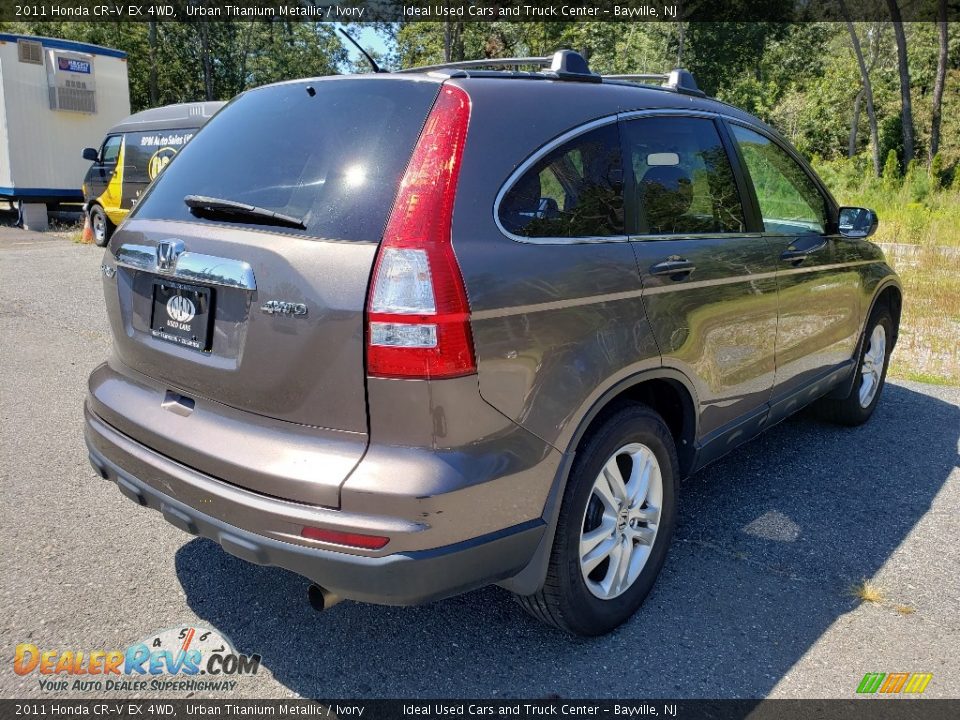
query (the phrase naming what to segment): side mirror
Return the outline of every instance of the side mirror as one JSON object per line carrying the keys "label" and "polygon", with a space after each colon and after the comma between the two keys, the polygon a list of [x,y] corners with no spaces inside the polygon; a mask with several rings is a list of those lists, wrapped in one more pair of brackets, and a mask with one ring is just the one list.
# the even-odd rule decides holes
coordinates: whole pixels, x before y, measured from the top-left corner
{"label": "side mirror", "polygon": [[838,231],[843,237],[859,239],[866,238],[874,234],[878,226],[878,218],[874,210],[858,207],[840,207],[838,215]]}
{"label": "side mirror", "polygon": [[98,150],[92,147],[88,147],[83,149],[82,154],[83,159],[94,162],[98,161],[99,157]]}

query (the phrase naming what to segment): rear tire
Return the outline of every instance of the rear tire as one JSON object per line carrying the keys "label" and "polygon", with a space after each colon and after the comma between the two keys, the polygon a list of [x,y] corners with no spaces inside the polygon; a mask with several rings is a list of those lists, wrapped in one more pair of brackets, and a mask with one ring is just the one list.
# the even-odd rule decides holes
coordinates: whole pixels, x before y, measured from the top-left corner
{"label": "rear tire", "polygon": [[107,216],[102,207],[98,205],[93,205],[89,211],[90,220],[94,241],[97,246],[102,247],[107,245],[115,227]]}
{"label": "rear tire", "polygon": [[580,636],[597,636],[609,632],[633,616],[653,586],[665,560],[675,524],[679,473],[675,442],[661,417],[645,406],[635,405],[616,411],[585,439],[578,451],[565,490],[545,582],[534,595],[518,597],[519,604],[540,621]]}
{"label": "rear tire", "polygon": [[894,332],[893,321],[887,306],[879,306],[873,312],[866,326],[864,339],[856,369],[856,375],[849,394],[843,399],[825,399],[820,402],[819,409],[822,415],[833,422],[849,426],[859,426],[868,421],[872,415],[881,395],[885,380],[893,344]]}

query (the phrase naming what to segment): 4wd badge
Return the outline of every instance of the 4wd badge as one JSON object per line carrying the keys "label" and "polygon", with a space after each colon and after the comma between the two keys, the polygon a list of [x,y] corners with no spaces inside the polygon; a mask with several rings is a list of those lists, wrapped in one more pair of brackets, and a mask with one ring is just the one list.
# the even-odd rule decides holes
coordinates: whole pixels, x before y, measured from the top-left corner
{"label": "4wd badge", "polygon": [[307,315],[308,311],[307,306],[302,303],[294,303],[277,300],[270,300],[261,305],[261,311],[270,315],[284,315],[294,317],[303,317]]}

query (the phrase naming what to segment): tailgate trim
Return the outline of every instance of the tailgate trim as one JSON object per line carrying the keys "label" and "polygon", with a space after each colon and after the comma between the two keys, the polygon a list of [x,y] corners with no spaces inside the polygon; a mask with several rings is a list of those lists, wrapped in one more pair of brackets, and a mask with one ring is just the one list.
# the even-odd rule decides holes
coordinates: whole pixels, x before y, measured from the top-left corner
{"label": "tailgate trim", "polygon": [[[257,287],[254,273],[250,264],[244,261],[185,251],[176,255],[172,269],[161,269],[158,259],[160,243],[156,246],[130,243],[120,245],[115,254],[116,265],[135,270],[154,273],[161,277],[170,277],[190,282],[255,291]],[[173,240],[168,242],[181,242]]]}

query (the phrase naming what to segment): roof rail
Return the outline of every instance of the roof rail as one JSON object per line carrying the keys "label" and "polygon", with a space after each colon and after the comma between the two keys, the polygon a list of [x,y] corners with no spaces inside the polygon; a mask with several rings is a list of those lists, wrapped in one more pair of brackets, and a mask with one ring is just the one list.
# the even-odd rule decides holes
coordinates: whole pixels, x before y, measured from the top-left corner
{"label": "roof rail", "polygon": [[587,62],[579,53],[569,50],[560,50],[548,57],[492,58],[460,61],[403,69],[396,72],[403,73],[417,73],[447,70],[463,70],[489,68],[531,66],[544,69],[540,74],[558,79],[593,82],[601,82],[602,78],[590,71]]}
{"label": "roof rail", "polygon": [[707,94],[700,90],[692,73],[682,68],[678,68],[671,71],[668,76],[665,86],[681,93],[704,97]]}
{"label": "roof rail", "polygon": [[549,57],[518,57],[516,58],[493,58],[459,61],[406,68],[394,72],[399,73],[419,73],[451,69],[476,69],[496,67],[530,66],[541,67],[548,67],[553,59]]}
{"label": "roof rail", "polygon": [[700,90],[692,74],[685,69],[677,68],[667,74],[638,74],[604,75],[603,80],[619,80],[631,82],[638,82],[661,81],[664,88],[680,93],[702,97],[706,97],[705,93]]}
{"label": "roof rail", "polygon": [[669,76],[667,74],[651,73],[646,73],[642,74],[624,74],[602,75],[603,79],[631,81],[638,82],[659,81],[663,82],[667,81]]}
{"label": "roof rail", "polygon": [[564,80],[572,80],[602,83],[602,77],[591,72],[585,58],[577,52],[569,50],[559,50],[552,56],[550,68],[545,74],[549,76]]}
{"label": "roof rail", "polygon": [[559,50],[551,56],[533,57],[493,58],[459,61],[401,69],[396,73],[421,73],[435,71],[532,66],[546,69],[538,71],[540,75],[557,79],[586,82],[600,82],[607,80],[634,82],[644,82],[657,81],[662,83],[662,87],[680,93],[705,97],[690,72],[681,68],[674,69],[668,74],[647,74],[597,75],[591,71],[585,58],[577,52],[569,50]]}

